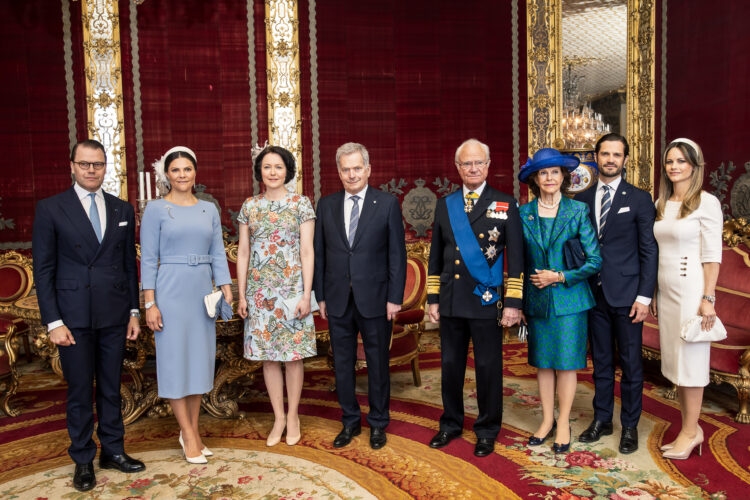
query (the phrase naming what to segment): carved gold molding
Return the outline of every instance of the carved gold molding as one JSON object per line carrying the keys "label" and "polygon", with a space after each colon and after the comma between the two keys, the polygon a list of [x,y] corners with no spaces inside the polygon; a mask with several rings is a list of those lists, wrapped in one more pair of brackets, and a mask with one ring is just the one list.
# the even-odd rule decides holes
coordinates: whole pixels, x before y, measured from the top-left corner
{"label": "carved gold molding", "polygon": [[298,4],[296,0],[265,0],[266,47],[268,91],[267,90],[268,107],[269,143],[287,148],[295,157],[296,163],[296,193],[302,193],[302,151],[300,74]]}
{"label": "carved gold molding", "polygon": [[562,110],[561,37],[561,2],[557,0],[529,0],[527,4],[527,75],[528,97],[528,142],[529,156],[545,146],[563,147],[560,131],[560,122]]}
{"label": "carved gold molding", "polygon": [[86,88],[88,136],[101,142],[107,151],[108,163],[103,188],[108,192],[127,201],[127,183],[125,157],[125,139],[119,19],[118,2],[114,0],[81,0],[81,7]]}
{"label": "carved gold molding", "polygon": [[[528,144],[530,155],[543,147],[564,148],[561,130],[562,98],[562,63],[561,28],[562,0],[528,0],[527,7]],[[628,181],[647,191],[653,191],[654,129],[654,103],[655,47],[654,42],[655,17],[653,0],[627,0],[628,17],[627,78],[627,135],[630,146]]]}
{"label": "carved gold molding", "polygon": [[627,137],[630,144],[629,167],[627,171],[627,178],[630,183],[653,194],[654,166],[654,139],[655,67],[655,6],[653,0],[627,0],[628,16],[628,38],[627,55],[628,63],[626,95],[627,117]]}

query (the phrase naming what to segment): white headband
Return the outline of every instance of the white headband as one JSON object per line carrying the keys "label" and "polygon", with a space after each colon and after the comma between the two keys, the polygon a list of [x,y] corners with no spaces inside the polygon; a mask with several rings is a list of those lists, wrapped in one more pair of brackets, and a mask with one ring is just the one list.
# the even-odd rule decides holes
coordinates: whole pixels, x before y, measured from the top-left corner
{"label": "white headband", "polygon": [[158,160],[152,164],[157,181],[162,183],[167,189],[171,188],[170,183],[166,176],[164,161],[171,153],[178,152],[184,152],[189,154],[197,163],[197,157],[191,149],[183,146],[177,146],[170,149]]}
{"label": "white headband", "polygon": [[686,138],[678,138],[673,140],[672,140],[670,144],[677,143],[683,143],[688,145],[692,147],[698,156],[702,155],[702,152],[698,144],[691,140]]}

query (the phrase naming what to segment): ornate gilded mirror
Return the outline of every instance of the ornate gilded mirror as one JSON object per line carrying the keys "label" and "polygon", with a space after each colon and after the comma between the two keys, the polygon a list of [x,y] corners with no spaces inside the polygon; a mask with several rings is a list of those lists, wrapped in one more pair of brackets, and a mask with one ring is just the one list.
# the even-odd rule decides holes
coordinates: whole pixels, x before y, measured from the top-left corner
{"label": "ornate gilded mirror", "polygon": [[631,147],[627,177],[630,182],[648,191],[653,191],[654,109],[654,6],[650,0],[529,0],[527,4],[527,49],[529,125],[529,155],[543,147],[553,146],[559,149],[589,151],[599,136],[608,131],[620,132],[627,137]]}

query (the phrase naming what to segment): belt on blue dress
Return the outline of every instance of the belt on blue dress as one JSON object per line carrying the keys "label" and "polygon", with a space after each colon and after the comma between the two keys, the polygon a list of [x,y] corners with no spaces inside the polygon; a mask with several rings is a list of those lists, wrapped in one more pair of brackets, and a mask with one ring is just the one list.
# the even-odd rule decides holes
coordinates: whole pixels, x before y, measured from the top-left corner
{"label": "belt on blue dress", "polygon": [[211,264],[212,260],[212,255],[207,255],[189,254],[187,255],[165,256],[161,256],[159,260],[160,264],[186,264],[192,266],[196,266],[202,264]]}

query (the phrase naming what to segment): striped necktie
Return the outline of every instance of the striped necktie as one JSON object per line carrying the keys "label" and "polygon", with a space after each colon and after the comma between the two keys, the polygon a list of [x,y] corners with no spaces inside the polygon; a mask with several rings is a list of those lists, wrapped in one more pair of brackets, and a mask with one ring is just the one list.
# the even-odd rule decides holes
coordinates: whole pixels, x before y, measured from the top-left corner
{"label": "striped necktie", "polygon": [[358,224],[359,216],[359,211],[358,201],[361,197],[355,195],[350,198],[352,200],[353,204],[352,210],[350,216],[349,232],[348,237],[350,248],[353,244]]}
{"label": "striped necktie", "polygon": [[598,236],[601,238],[605,226],[609,211],[611,207],[611,203],[610,188],[606,185],[602,186],[603,193],[601,201],[601,207],[599,221],[599,232]]}

